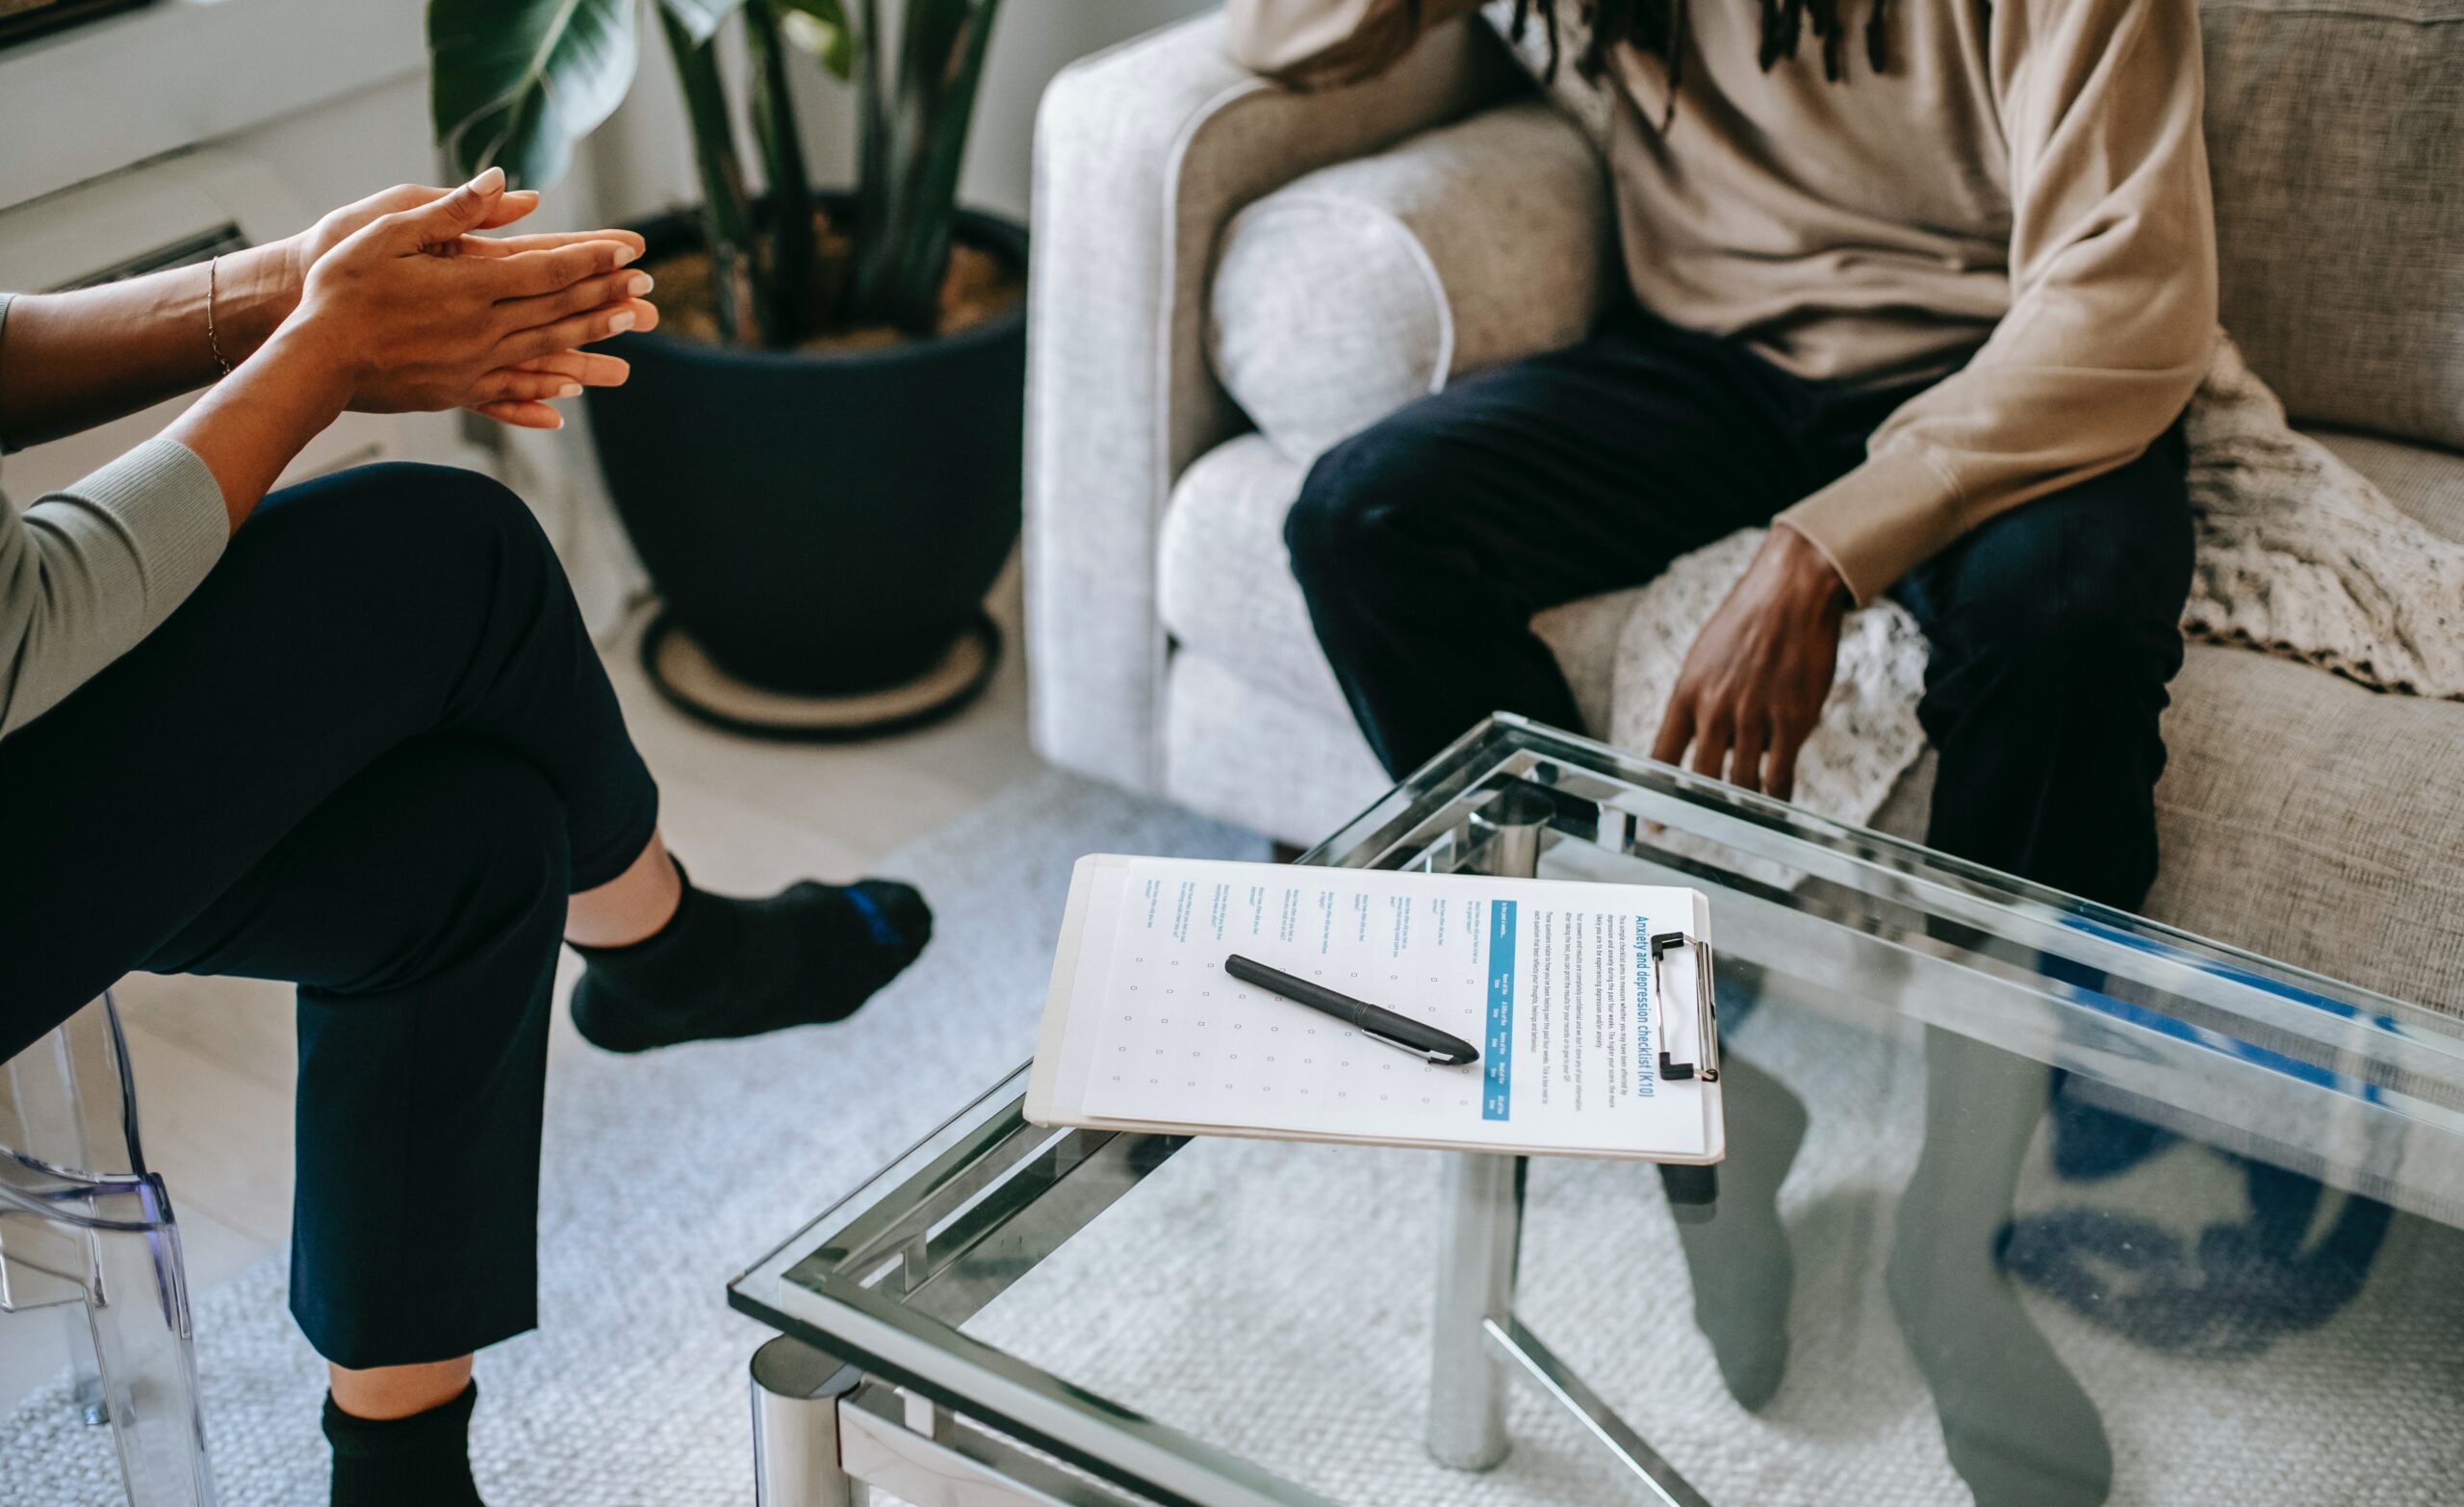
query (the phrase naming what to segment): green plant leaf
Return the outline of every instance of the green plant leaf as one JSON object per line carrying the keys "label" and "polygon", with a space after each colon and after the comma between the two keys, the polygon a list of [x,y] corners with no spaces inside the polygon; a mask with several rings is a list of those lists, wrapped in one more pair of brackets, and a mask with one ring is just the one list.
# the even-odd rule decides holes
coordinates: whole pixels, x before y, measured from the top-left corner
{"label": "green plant leaf", "polygon": [[428,25],[432,68],[431,107],[437,140],[457,170],[469,176],[491,165],[501,166],[515,185],[539,189],[554,183],[569,167],[573,143],[600,125],[624,98],[635,71],[637,42],[632,0],[430,0]]}
{"label": "green plant leaf", "polygon": [[[859,319],[881,319],[914,333],[930,333],[937,325],[940,288],[948,268],[959,174],[999,0],[907,0],[893,91],[883,114],[881,156],[865,163],[867,215],[859,228],[853,302]],[[872,179],[878,173],[881,187],[876,195]]]}
{"label": "green plant leaf", "polygon": [[761,150],[768,189],[767,226],[768,338],[783,347],[812,331],[821,294],[813,196],[795,109],[782,10],[773,0],[755,0],[743,11],[744,36],[752,67],[751,115],[755,139]]}
{"label": "green plant leaf", "polygon": [[681,25],[696,42],[706,41],[731,15],[743,4],[745,0],[656,0],[662,9]]}
{"label": "green plant leaf", "polygon": [[671,10],[659,9],[660,25],[677,70],[704,195],[703,216],[706,247],[711,255],[716,318],[723,338],[730,343],[769,344],[772,317],[758,273],[764,257],[733,129],[733,118],[714,39],[696,41]]}
{"label": "green plant leaf", "polygon": [[849,20],[842,0],[771,0],[784,19],[783,33],[815,57],[821,65],[841,81],[852,80],[855,63],[856,30]]}

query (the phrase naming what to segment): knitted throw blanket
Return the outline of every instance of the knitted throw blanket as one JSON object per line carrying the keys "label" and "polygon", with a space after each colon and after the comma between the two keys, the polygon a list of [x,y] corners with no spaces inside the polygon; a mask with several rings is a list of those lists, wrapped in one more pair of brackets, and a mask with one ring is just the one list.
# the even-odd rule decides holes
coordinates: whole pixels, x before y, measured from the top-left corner
{"label": "knitted throw blanket", "polygon": [[[2220,332],[2216,358],[2188,413],[2189,482],[2197,533],[2197,559],[2182,625],[2187,637],[2300,659],[2383,692],[2464,701],[2464,545],[2445,540],[2404,515],[2353,469],[2288,425],[2281,404]],[[1843,627],[1838,672],[1819,728],[1801,754],[1796,802],[1821,814],[1859,824],[1868,822],[1925,746],[1914,713],[1929,647],[1910,613],[1893,601],[1852,612]],[[1628,749],[1648,750],[1694,635],[1742,574],[1763,533],[1749,529],[1688,555],[1632,596],[1620,645],[1610,712],[1611,740]]]}

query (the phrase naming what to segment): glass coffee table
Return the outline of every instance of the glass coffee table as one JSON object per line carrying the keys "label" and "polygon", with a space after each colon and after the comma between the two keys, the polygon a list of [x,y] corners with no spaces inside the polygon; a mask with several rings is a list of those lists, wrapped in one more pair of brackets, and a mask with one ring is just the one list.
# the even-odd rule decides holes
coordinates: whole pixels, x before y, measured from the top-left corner
{"label": "glass coffee table", "polygon": [[732,1303],[782,1332],[753,1362],[760,1498],[771,1507],[836,1507],[876,1492],[916,1505],[1165,1503],[1209,1507],[1610,1502],[2041,1504],[2456,1500],[2464,1449],[2464,1029],[2453,1016],[2385,998],[1503,716],[1479,728],[1300,861],[1696,885],[1711,897],[1731,1154],[1717,1169],[1443,1154],[1037,1127],[1023,1120],[1024,1068],[732,1284]]}

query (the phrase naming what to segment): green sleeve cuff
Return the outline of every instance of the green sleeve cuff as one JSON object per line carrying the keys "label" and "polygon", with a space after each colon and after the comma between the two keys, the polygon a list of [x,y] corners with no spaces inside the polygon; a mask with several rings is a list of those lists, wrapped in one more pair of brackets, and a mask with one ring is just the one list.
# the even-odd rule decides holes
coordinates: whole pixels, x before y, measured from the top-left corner
{"label": "green sleeve cuff", "polygon": [[150,631],[200,583],[220,556],[230,535],[229,515],[217,478],[199,457],[175,440],[159,438],[144,442],[55,495],[78,500],[123,535],[140,577],[138,584],[144,616],[143,631]]}

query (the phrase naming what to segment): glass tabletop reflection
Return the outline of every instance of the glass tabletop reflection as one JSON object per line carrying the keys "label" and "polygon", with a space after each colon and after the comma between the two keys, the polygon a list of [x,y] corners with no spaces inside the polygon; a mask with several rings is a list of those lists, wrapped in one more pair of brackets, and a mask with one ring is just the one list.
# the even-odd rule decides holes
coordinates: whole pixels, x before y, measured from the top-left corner
{"label": "glass tabletop reflection", "polygon": [[[1508,718],[1463,742],[1300,861],[1695,885],[1711,896],[1730,1154],[1715,1170],[1536,1158],[1518,1170],[1523,1214],[1511,1315],[1699,1496],[1715,1503],[2437,1502],[2464,1465],[2464,1032],[2451,1019]],[[1077,1466],[1157,1497],[1209,1503],[1553,1503],[1654,1499],[1605,1450],[1595,1419],[1534,1388],[1514,1393],[1504,1462],[1479,1474],[1438,1466],[1426,1442],[1446,1157],[1435,1153],[1034,1128],[1019,1116],[1023,1076],[1005,1085],[737,1283],[738,1306]]]}

